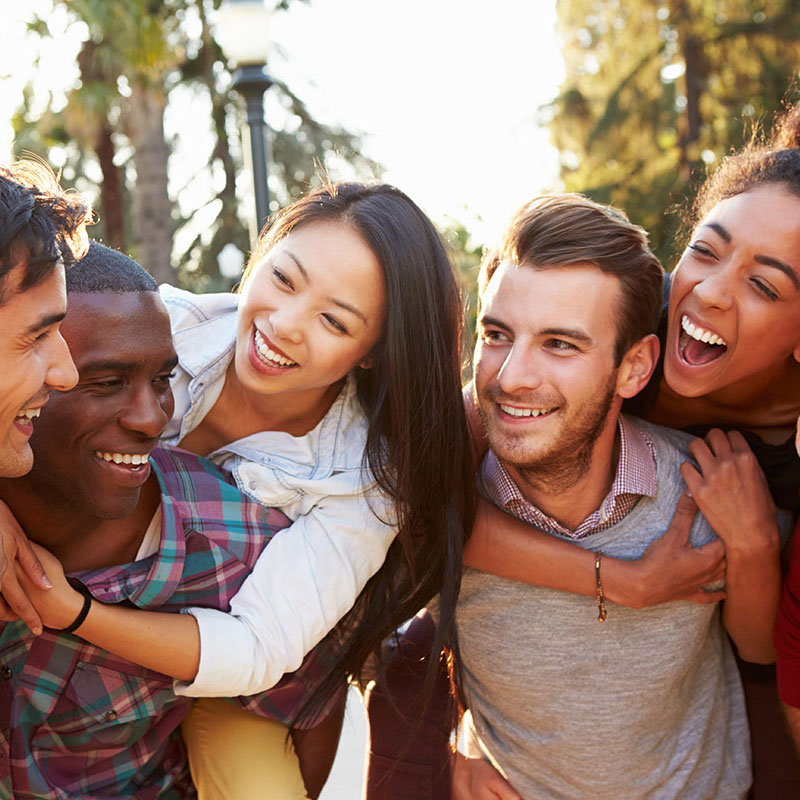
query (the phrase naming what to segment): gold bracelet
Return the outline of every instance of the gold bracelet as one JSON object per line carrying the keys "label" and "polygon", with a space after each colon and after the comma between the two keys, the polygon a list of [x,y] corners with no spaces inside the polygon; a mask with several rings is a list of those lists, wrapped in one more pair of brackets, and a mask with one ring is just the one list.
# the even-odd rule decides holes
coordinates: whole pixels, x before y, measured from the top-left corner
{"label": "gold bracelet", "polygon": [[607,617],[607,611],[604,602],[604,595],[600,571],[602,555],[599,551],[594,553],[595,559],[596,593],[598,608],[598,622],[603,623]]}

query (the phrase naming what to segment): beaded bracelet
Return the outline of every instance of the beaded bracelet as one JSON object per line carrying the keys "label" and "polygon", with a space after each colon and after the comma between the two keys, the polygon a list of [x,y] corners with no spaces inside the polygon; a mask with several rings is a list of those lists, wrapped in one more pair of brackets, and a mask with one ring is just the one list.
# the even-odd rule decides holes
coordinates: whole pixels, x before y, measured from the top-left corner
{"label": "beaded bracelet", "polygon": [[594,553],[595,559],[596,593],[598,608],[598,622],[603,623],[607,617],[607,611],[604,602],[604,595],[600,571],[602,555],[599,551]]}

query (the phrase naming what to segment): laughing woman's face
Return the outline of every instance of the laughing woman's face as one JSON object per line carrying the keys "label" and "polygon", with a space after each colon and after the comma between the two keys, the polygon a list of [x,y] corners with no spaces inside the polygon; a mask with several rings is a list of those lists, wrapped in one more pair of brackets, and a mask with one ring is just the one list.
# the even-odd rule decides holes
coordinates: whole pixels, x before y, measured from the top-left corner
{"label": "laughing woman's face", "polygon": [[664,366],[666,382],[675,393],[687,397],[698,397],[729,389],[750,393],[762,386],[766,390],[792,360],[800,360],[800,199],[778,183],[754,189],[719,202],[698,226],[673,275]]}

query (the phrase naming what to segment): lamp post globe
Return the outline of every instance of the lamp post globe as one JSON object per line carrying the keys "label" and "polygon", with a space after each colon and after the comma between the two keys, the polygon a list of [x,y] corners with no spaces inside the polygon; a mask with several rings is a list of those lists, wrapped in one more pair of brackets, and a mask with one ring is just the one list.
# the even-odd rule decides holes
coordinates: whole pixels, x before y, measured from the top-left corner
{"label": "lamp post globe", "polygon": [[266,70],[266,62],[270,46],[269,25],[272,9],[262,0],[224,0],[219,9],[216,28],[216,37],[225,55],[236,68],[232,78],[232,85],[245,100],[252,162],[252,172],[256,209],[256,233],[263,228],[269,215],[268,158],[269,148],[263,98],[272,81]]}

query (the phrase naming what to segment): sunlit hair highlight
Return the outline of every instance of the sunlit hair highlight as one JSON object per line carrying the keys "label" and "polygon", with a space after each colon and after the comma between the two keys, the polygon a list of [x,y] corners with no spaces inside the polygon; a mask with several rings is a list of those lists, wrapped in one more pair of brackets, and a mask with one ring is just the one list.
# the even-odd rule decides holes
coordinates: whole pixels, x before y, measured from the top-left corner
{"label": "sunlit hair highlight", "polygon": [[23,266],[22,278],[14,288],[16,292],[22,292],[44,281],[57,264],[63,261],[67,265],[84,254],[88,246],[85,225],[92,221],[91,208],[82,196],[62,190],[52,170],[42,162],[30,160],[19,160],[9,167],[0,167],[0,305],[8,300],[6,281],[9,272],[19,265]]}

